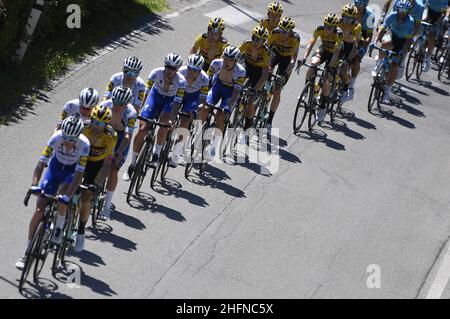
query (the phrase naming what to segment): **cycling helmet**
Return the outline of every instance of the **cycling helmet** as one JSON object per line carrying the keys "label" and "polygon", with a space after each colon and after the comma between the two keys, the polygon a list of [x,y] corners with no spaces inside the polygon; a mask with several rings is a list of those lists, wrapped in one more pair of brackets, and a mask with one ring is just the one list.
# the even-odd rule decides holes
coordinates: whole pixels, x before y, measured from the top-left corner
{"label": "cycling helmet", "polygon": [[276,2],[273,2],[268,5],[267,10],[269,12],[271,12],[275,14],[281,15],[283,13],[283,9],[280,3]]}
{"label": "cycling helmet", "polygon": [[129,57],[124,60],[123,67],[125,69],[139,72],[142,70],[143,66],[143,64],[141,60],[136,57],[132,56],[134,57]]}
{"label": "cycling helmet", "polygon": [[99,97],[98,93],[95,89],[91,88],[86,88],[82,90],[79,96],[79,101],[81,105],[93,107],[94,106],[98,103]]}
{"label": "cycling helmet", "polygon": [[269,31],[264,27],[259,25],[253,28],[252,35],[259,39],[264,39],[264,40],[268,38],[269,36]]}
{"label": "cycling helmet", "polygon": [[188,67],[198,70],[201,70],[203,67],[204,63],[204,59],[201,55],[195,54],[193,54],[189,56],[187,62]]}
{"label": "cycling helmet", "polygon": [[344,16],[354,18],[357,16],[358,11],[355,5],[353,4],[346,4],[342,9],[342,16]]}
{"label": "cycling helmet", "polygon": [[112,100],[114,104],[125,104],[129,103],[132,97],[132,92],[130,88],[121,85],[114,88],[112,92]]}
{"label": "cycling helmet", "polygon": [[218,32],[223,32],[225,28],[225,24],[223,19],[219,17],[217,17],[209,20],[208,27],[208,31],[210,31],[214,30]]}
{"label": "cycling helmet", "polygon": [[80,135],[84,128],[84,126],[83,122],[79,116],[70,116],[63,120],[63,121],[61,125],[61,129],[62,133],[63,136],[72,139],[76,139]]}
{"label": "cycling helmet", "polygon": [[405,11],[410,11],[412,6],[409,0],[400,0],[398,1],[396,6],[397,10],[400,9],[407,10]]}
{"label": "cycling helmet", "polygon": [[174,53],[170,53],[165,57],[164,62],[166,66],[170,66],[175,68],[179,68],[182,64],[182,60],[180,56],[178,54]]}
{"label": "cycling helmet", "polygon": [[102,106],[98,105],[96,106],[95,106],[91,114],[91,118],[96,119],[94,120],[100,121],[106,123],[110,122],[112,118],[112,114],[111,109],[104,105]]}
{"label": "cycling helmet", "polygon": [[339,25],[340,21],[341,20],[339,16],[333,13],[330,13],[324,17],[324,25],[327,26],[337,27]]}
{"label": "cycling helmet", "polygon": [[227,46],[224,50],[223,54],[224,54],[225,57],[236,60],[236,61],[239,59],[240,55],[240,51],[237,47],[233,46]]}
{"label": "cycling helmet", "polygon": [[354,0],[354,3],[356,6],[365,7],[368,5],[369,1],[370,0]]}
{"label": "cycling helmet", "polygon": [[278,27],[285,31],[290,31],[294,29],[295,27],[295,23],[293,19],[289,17],[286,17],[279,21]]}

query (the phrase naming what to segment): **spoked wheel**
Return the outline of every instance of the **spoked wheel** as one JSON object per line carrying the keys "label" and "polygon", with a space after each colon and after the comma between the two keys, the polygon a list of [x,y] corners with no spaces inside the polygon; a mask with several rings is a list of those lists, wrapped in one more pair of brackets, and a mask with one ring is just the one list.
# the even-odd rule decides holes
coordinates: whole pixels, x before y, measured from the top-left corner
{"label": "spoked wheel", "polygon": [[149,141],[145,141],[143,146],[139,154],[132,174],[126,200],[128,204],[134,189],[136,196],[137,196],[142,185],[145,176],[146,170],[146,164],[151,143]]}
{"label": "spoked wheel", "polygon": [[445,56],[441,57],[440,59],[438,76],[438,80],[442,82],[442,78],[445,72],[446,69],[448,75],[450,71],[450,59],[449,61],[450,55],[450,48],[445,51]]}
{"label": "spoked wheel", "polygon": [[51,245],[50,241],[50,237],[51,235],[50,230],[45,230],[44,228],[40,247],[36,247],[36,261],[33,274],[34,281],[36,282],[41,272],[47,258],[49,251],[50,245]]}
{"label": "spoked wheel", "polygon": [[418,49],[419,43],[417,39],[413,46],[408,55],[407,63],[405,72],[407,82],[408,81],[409,81],[412,75],[418,66],[417,65],[417,59]]}
{"label": "spoked wheel", "polygon": [[293,127],[294,133],[298,133],[300,130],[305,120],[308,113],[309,107],[310,94],[313,94],[312,89],[313,91],[313,86],[311,82],[307,82],[301,94],[298,99],[297,106],[295,111],[293,123]]}
{"label": "spoked wheel", "polygon": [[266,115],[267,94],[264,90],[259,97],[258,101],[256,105],[255,115],[254,119],[252,123],[252,127],[256,129],[257,128],[265,128],[267,122]]}
{"label": "spoked wheel", "polygon": [[161,181],[163,182],[167,173],[169,169],[169,154],[172,148],[174,142],[170,136],[170,134],[168,134],[166,141],[163,148],[161,152]]}
{"label": "spoked wheel", "polygon": [[37,256],[38,256],[40,247],[39,246],[42,240],[44,232],[44,225],[43,221],[40,221],[34,233],[31,241],[29,245],[25,254],[26,258],[19,282],[19,292],[22,292],[25,283],[31,268],[36,260]]}
{"label": "spoked wheel", "polygon": [[197,156],[195,146],[196,141],[195,138],[194,133],[193,135],[191,131],[190,144],[190,157],[188,162],[186,163],[185,168],[185,178],[188,179],[191,171],[192,171],[193,166]]}
{"label": "spoked wheel", "polygon": [[73,224],[76,207],[74,205],[70,205],[67,212],[69,217],[64,226],[62,243],[60,245],[56,245],[56,249],[54,255],[52,267],[52,275],[54,276],[57,272],[58,268],[60,264],[62,265],[64,261],[66,254],[68,250],[71,238],[70,237],[72,233],[73,229]]}
{"label": "spoked wheel", "polygon": [[381,71],[380,69],[377,75],[374,79],[369,97],[368,106],[368,111],[371,113],[376,102],[378,108],[380,107],[381,101],[382,90],[381,87],[382,86],[381,79],[382,74],[381,73],[382,69]]}
{"label": "spoked wheel", "polygon": [[438,63],[440,58],[442,57],[443,53],[445,53],[449,39],[444,37],[440,42],[441,43],[437,43],[435,52],[434,57],[435,62]]}

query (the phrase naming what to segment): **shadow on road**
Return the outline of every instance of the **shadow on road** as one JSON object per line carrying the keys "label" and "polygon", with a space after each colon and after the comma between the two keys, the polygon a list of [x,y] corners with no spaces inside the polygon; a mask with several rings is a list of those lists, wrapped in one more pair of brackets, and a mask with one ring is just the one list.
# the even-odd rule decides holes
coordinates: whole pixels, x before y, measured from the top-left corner
{"label": "shadow on road", "polygon": [[388,120],[393,121],[399,124],[400,125],[410,129],[414,129],[416,128],[415,124],[409,121],[396,116],[392,110],[382,105],[380,109],[378,111],[372,110],[371,114],[375,116],[380,118],[384,118]]}
{"label": "shadow on road", "polygon": [[204,207],[209,206],[208,202],[202,197],[190,192],[183,189],[181,184],[177,181],[169,178],[165,178],[163,182],[159,185],[161,189],[165,190],[165,192],[158,192],[166,196],[173,196],[176,198],[181,198],[186,200],[190,203],[197,206]]}
{"label": "shadow on road", "polygon": [[323,131],[316,128],[314,128],[311,132],[307,131],[302,131],[295,133],[295,135],[304,139],[322,143],[326,146],[330,148],[334,149],[338,151],[345,151],[345,145],[335,141],[328,138],[328,134],[327,134]]}
{"label": "shadow on road", "polygon": [[[69,257],[74,257],[78,258],[79,261],[84,264],[96,267],[99,267],[100,265],[105,266],[107,266],[106,265],[101,256],[98,255],[85,249],[81,252],[76,252],[72,250],[70,252]],[[88,238],[87,235],[86,238]]]}
{"label": "shadow on road", "polygon": [[352,138],[356,140],[364,140],[365,136],[349,128],[347,124],[343,121],[337,119],[336,118],[332,124],[331,122],[331,127],[334,131],[343,133],[346,136]]}
{"label": "shadow on road", "polygon": [[109,231],[105,231],[101,229],[95,228],[91,228],[91,233],[86,235],[86,239],[97,240],[103,242],[107,242],[111,243],[115,247],[127,251],[132,251],[136,250],[136,243],[126,238],[120,236],[113,233],[113,228],[108,225],[110,229]]}
{"label": "shadow on road", "polygon": [[128,227],[130,227],[139,230],[144,230],[146,227],[140,220],[128,214],[125,214],[115,209],[114,209],[111,213],[112,218],[117,221],[118,221]]}
{"label": "shadow on road", "polygon": [[376,126],[372,123],[357,117],[355,113],[352,111],[342,107],[340,115],[339,113],[337,117],[340,117],[348,121],[348,122],[352,122],[361,127],[367,129],[372,129],[376,130]]}
{"label": "shadow on road", "polygon": [[129,205],[134,208],[143,211],[148,211],[152,213],[157,213],[165,215],[168,218],[175,221],[182,222],[186,221],[185,217],[178,211],[161,205],[157,204],[155,198],[149,194],[144,192],[140,192],[138,196],[133,195],[130,199]]}

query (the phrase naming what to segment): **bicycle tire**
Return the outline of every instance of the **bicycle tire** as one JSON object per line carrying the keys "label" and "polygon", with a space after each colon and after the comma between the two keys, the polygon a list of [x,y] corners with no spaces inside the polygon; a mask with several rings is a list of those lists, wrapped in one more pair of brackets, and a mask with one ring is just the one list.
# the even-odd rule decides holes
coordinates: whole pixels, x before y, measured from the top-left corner
{"label": "bicycle tire", "polygon": [[49,252],[50,242],[50,233],[49,235],[45,242],[44,241],[44,235],[46,231],[44,227],[44,229],[43,234],[41,240],[41,244],[38,246],[41,247],[37,253],[36,258],[35,266],[33,272],[33,278],[35,283],[41,272],[47,258]]}
{"label": "bicycle tire", "polygon": [[368,106],[368,112],[371,113],[374,105],[376,101],[378,109],[380,106],[380,99],[382,90],[381,88],[382,82],[381,78],[384,67],[381,67],[373,81],[372,86],[369,97]]}
{"label": "bicycle tire", "polygon": [[173,141],[168,132],[168,134],[162,150],[161,152],[161,156],[160,161],[162,166],[161,169],[161,181],[164,181],[166,175],[169,169],[169,164],[168,166],[169,161],[169,157],[170,149],[171,151],[173,145]]}
{"label": "bicycle tire", "polygon": [[36,251],[40,245],[40,241],[44,237],[40,235],[43,233],[44,227],[44,223],[42,219],[38,224],[25,254],[26,258],[19,282],[19,292],[21,293],[24,285],[31,269],[36,259]]}
{"label": "bicycle tire", "polygon": [[195,144],[196,142],[193,134],[191,131],[190,138],[190,157],[188,162],[186,162],[185,169],[185,178],[188,179],[194,165],[195,158],[196,154],[195,153]]}
{"label": "bicycle tire", "polygon": [[[405,76],[407,81],[409,81],[417,66],[417,58],[416,60],[417,54],[417,47],[419,44],[419,39],[417,39],[414,44],[408,55],[408,57],[405,72]],[[410,66],[411,58],[413,63],[412,65],[412,69],[411,70]]]}
{"label": "bicycle tire", "polygon": [[[297,106],[294,114],[293,125],[293,129],[294,133],[298,133],[300,130],[306,118],[307,113],[309,108],[307,103],[309,102],[309,94],[310,94],[309,90],[310,90],[312,86],[311,82],[307,82],[307,83],[298,98]],[[301,122],[297,123],[297,119],[301,120],[299,121]],[[303,108],[304,112],[302,114],[301,111]]]}
{"label": "bicycle tire", "polygon": [[445,52],[445,57],[444,55],[443,60],[439,65],[438,80],[441,81],[442,81],[442,77],[445,70],[447,67],[448,71],[446,72],[450,72],[449,57],[450,59],[450,48],[448,48]]}
{"label": "bicycle tire", "polygon": [[69,218],[66,217],[66,221],[64,225],[63,232],[63,236],[61,244],[56,245],[56,249],[54,255],[52,266],[52,275],[54,276],[56,273],[60,264],[62,265],[65,257],[65,255],[68,249],[68,241],[72,239],[67,238],[71,234],[74,216],[76,208],[72,202],[68,207],[66,216],[67,215]]}

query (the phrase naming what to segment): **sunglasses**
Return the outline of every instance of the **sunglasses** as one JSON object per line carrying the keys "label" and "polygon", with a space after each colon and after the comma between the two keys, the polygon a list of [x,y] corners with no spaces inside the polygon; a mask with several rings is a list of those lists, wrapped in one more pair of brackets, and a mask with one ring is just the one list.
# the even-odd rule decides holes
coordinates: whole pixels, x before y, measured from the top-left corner
{"label": "sunglasses", "polygon": [[64,141],[73,142],[74,142],[79,138],[77,137],[71,137],[65,136],[63,133],[62,137]]}
{"label": "sunglasses", "polygon": [[265,40],[266,39],[262,39],[255,36],[252,36],[252,41],[253,41],[257,43],[263,43]]}
{"label": "sunglasses", "polygon": [[85,111],[91,111],[93,108],[92,107],[80,106],[80,110],[81,109]]}
{"label": "sunglasses", "polygon": [[124,74],[129,77],[134,77],[134,78],[138,76],[139,74],[139,72],[138,71],[126,70],[125,69]]}
{"label": "sunglasses", "polygon": [[221,33],[222,32],[217,29],[208,29],[209,32],[216,35]]}
{"label": "sunglasses", "polygon": [[330,26],[324,26],[324,29],[328,31],[333,30],[334,30],[334,27]]}
{"label": "sunglasses", "polygon": [[201,68],[194,67],[188,66],[187,69],[188,71],[193,72],[198,72],[202,70]]}
{"label": "sunglasses", "polygon": [[345,23],[352,23],[356,20],[354,18],[345,16],[343,18],[342,16],[342,21]]}
{"label": "sunglasses", "polygon": [[128,103],[118,102],[116,100],[112,99],[112,101],[115,106],[123,107]]}
{"label": "sunglasses", "polygon": [[168,70],[173,71],[177,71],[178,69],[178,68],[167,65],[164,67]]}
{"label": "sunglasses", "polygon": [[405,15],[409,13],[409,9],[399,8],[397,8],[397,13],[403,14]]}
{"label": "sunglasses", "polygon": [[102,127],[106,127],[107,124],[106,123],[92,118],[91,121],[91,125],[101,126]]}

